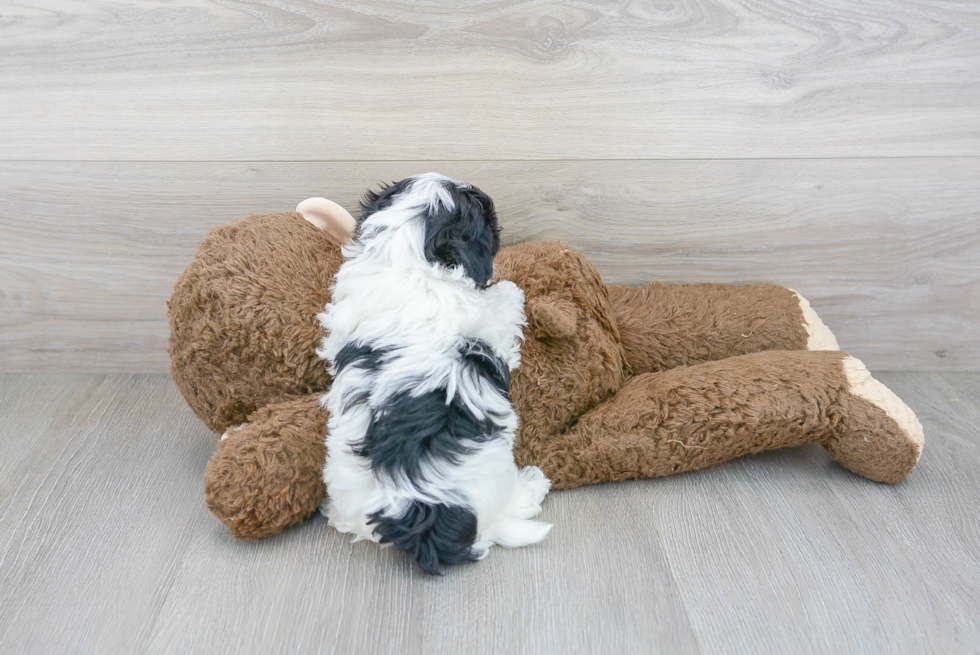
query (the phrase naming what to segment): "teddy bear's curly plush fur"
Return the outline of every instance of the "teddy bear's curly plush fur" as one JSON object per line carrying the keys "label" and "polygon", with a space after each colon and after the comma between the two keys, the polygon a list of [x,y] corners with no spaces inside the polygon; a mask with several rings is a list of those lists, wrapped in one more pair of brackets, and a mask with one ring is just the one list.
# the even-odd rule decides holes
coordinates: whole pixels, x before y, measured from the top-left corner
{"label": "teddy bear's curly plush fur", "polygon": [[[496,272],[525,290],[527,318],[521,365],[512,377],[512,398],[521,422],[514,453],[519,466],[540,465],[557,490],[606,481],[662,476],[709,466],[738,456],[779,447],[821,442],[842,465],[870,479],[894,484],[913,470],[923,447],[921,427],[909,408],[845,352],[813,349],[837,344],[799,293],[773,285],[647,285],[634,288],[606,286],[594,266],[581,254],[557,242],[508,246],[497,255]],[[175,287],[169,306],[172,375],[190,406],[210,429],[223,434],[206,473],[207,506],[241,539],[272,536],[309,515],[324,501],[323,472],[327,415],[318,402],[331,381],[315,351],[322,333],[315,316],[329,302],[332,279],[343,259],[337,238],[293,213],[256,215],[212,230]]]}

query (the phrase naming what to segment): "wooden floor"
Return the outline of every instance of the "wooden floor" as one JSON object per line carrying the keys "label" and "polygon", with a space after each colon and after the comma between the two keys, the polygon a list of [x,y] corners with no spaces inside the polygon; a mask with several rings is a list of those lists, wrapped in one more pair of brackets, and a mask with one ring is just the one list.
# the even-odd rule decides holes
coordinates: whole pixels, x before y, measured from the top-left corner
{"label": "wooden floor", "polygon": [[481,563],[451,568],[444,578],[425,577],[398,552],[339,536],[318,516],[276,538],[253,543],[236,542],[203,505],[202,479],[217,438],[196,421],[167,375],[4,374],[0,376],[0,647],[3,653],[723,653],[977,653],[980,631],[980,374],[890,373],[878,375],[913,407],[924,425],[928,443],[916,472],[904,483],[889,487],[859,478],[838,467],[819,446],[776,451],[692,474],[554,493],[546,500],[544,517],[556,526],[544,544],[514,551],[496,549]]}

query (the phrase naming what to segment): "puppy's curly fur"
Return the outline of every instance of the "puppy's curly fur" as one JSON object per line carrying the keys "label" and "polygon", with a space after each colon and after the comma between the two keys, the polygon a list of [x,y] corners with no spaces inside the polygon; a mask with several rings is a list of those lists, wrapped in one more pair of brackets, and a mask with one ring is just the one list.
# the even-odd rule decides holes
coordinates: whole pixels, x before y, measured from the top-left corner
{"label": "puppy's curly fur", "polygon": [[426,573],[441,574],[441,566],[481,559],[494,542],[515,548],[542,540],[551,526],[532,520],[551,484],[536,466],[518,470],[512,451],[519,421],[509,398],[510,374],[520,363],[521,328],[525,324],[523,292],[511,282],[490,283],[499,242],[497,221],[490,198],[470,185],[431,173],[404,180],[366,198],[353,244],[344,249],[346,260],[338,272],[332,301],[319,317],[328,334],[318,353],[330,363],[334,381],[322,404],[330,412],[324,477],[329,498],[325,511],[333,526],[358,537],[392,545],[414,557]]}

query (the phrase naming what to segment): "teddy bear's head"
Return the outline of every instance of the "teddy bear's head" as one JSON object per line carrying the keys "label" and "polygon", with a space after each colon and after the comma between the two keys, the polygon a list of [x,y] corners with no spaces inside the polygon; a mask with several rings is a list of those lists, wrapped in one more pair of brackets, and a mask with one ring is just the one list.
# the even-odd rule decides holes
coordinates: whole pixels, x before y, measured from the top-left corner
{"label": "teddy bear's head", "polygon": [[516,452],[520,459],[521,443],[561,432],[586,411],[617,391],[624,382],[624,355],[606,287],[594,266],[581,254],[559,242],[522,243],[502,250],[495,261],[498,277],[514,282],[525,291],[525,307],[528,323],[524,331],[521,366],[513,374],[511,393],[521,424]]}
{"label": "teddy bear's head", "polygon": [[309,393],[325,391],[331,381],[325,366],[314,351],[323,331],[315,317],[329,301],[334,276],[343,260],[338,240],[293,212],[257,215],[212,229],[187,269],[180,275],[169,303],[171,373],[191,408],[210,430],[220,432],[243,422],[260,407]]}

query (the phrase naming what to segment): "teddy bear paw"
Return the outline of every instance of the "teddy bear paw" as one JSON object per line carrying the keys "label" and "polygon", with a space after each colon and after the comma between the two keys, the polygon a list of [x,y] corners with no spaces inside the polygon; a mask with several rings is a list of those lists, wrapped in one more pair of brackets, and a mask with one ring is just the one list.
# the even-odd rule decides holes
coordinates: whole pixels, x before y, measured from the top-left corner
{"label": "teddy bear paw", "polygon": [[901,481],[911,473],[920,458],[924,443],[923,429],[915,414],[898,396],[870,374],[862,362],[848,355],[842,363],[850,394],[845,400],[846,418],[824,445],[840,463],[860,475],[880,482],[893,483]]}
{"label": "teddy bear paw", "polygon": [[807,333],[807,350],[825,350],[836,351],[840,349],[835,336],[819,317],[806,298],[794,290],[789,289],[799,301],[800,308],[803,314],[803,326]]}

